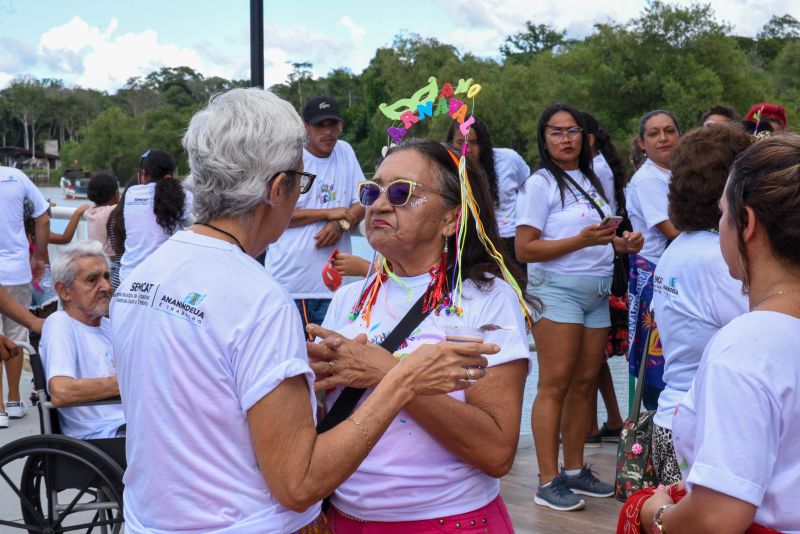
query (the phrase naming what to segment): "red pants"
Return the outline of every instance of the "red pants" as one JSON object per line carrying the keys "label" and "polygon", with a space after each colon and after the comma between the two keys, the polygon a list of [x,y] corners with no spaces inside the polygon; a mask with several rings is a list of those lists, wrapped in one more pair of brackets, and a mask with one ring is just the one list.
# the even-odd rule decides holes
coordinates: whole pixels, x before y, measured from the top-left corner
{"label": "red pants", "polygon": [[328,524],[332,534],[434,534],[451,533],[455,534],[474,533],[487,533],[514,534],[514,529],[503,499],[499,496],[483,508],[462,514],[426,520],[394,522],[363,521],[346,516],[331,505],[327,513]]}

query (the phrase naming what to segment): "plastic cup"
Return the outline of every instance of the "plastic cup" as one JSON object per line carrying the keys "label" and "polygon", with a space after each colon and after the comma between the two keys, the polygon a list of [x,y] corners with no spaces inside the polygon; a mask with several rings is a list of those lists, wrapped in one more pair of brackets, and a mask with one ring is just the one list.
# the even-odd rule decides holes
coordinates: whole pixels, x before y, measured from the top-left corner
{"label": "plastic cup", "polygon": [[479,328],[463,326],[445,326],[445,341],[456,342],[462,342],[483,343],[485,336],[485,331]]}

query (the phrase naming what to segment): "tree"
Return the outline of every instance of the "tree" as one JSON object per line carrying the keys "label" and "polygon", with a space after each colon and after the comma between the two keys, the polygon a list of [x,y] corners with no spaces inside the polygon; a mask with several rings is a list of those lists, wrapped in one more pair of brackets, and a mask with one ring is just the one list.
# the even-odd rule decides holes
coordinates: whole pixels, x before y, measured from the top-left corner
{"label": "tree", "polygon": [[551,51],[557,47],[565,43],[566,30],[559,31],[548,25],[542,24],[535,24],[531,21],[527,21],[525,30],[510,36],[506,37],[504,44],[500,47],[500,51],[504,58],[508,59],[526,61],[530,59],[530,56],[546,51]]}
{"label": "tree", "polygon": [[767,23],[762,27],[757,36],[756,44],[755,48],[758,55],[763,61],[765,65],[769,65],[780,53],[783,48],[788,44],[800,40],[800,21],[790,15],[787,14],[782,16],[777,16],[773,15]]}
{"label": "tree", "polygon": [[[5,95],[11,112],[23,125],[23,145],[25,149],[35,150],[35,135],[36,123],[46,104],[45,93],[41,84],[38,80],[28,77],[24,77],[12,81],[5,91]],[[29,130],[33,137],[32,144],[30,141]]]}
{"label": "tree", "polygon": [[109,169],[124,181],[137,171],[138,159],[143,150],[144,144],[141,125],[137,119],[125,113],[119,107],[112,107],[95,118],[88,126],[83,140],[74,157],[90,170]]}

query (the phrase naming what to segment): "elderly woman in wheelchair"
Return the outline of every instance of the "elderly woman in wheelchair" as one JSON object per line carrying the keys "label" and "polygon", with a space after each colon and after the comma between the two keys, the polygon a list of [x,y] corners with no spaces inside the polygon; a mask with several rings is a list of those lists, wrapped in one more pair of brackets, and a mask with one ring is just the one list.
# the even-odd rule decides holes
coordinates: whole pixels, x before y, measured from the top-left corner
{"label": "elderly woman in wheelchair", "polygon": [[[9,527],[42,534],[69,531],[120,532],[122,523],[122,477],[125,466],[124,417],[119,401],[119,391],[107,316],[111,294],[108,263],[98,242],[78,242],[65,248],[52,265],[53,279],[64,310],[50,316],[45,323],[40,344],[41,358],[29,348],[36,389],[47,389],[50,398],[39,403],[41,435],[25,437],[0,448],[0,486],[3,480],[11,491],[0,489],[0,501],[13,494],[19,499],[22,518],[0,516],[0,531],[7,532]],[[20,481],[17,485],[12,479],[18,472]]]}

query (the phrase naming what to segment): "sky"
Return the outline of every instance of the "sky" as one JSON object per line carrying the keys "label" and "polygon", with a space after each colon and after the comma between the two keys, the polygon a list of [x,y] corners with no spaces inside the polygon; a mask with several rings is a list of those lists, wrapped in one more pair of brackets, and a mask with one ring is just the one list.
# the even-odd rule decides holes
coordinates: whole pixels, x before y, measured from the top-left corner
{"label": "sky", "polygon": [[[249,0],[0,0],[0,88],[17,77],[60,78],[68,85],[114,92],[133,76],[143,76],[162,67],[189,66],[207,76],[219,76],[230,79],[250,79],[249,24]],[[397,4],[367,0],[264,0],[265,36],[265,78],[267,86],[285,81],[293,62],[311,62],[314,76],[321,76],[338,67],[346,67],[357,73],[367,66],[376,49],[390,45],[395,35],[408,31],[445,42],[482,57],[496,57],[505,37],[522,30],[527,19],[566,30],[568,37],[580,38],[591,32],[593,24],[611,22],[623,23],[638,15],[646,5],[642,0],[547,2],[543,0],[404,0]],[[791,14],[800,20],[800,2],[793,0],[710,0],[719,20],[733,24],[735,34],[753,36],[772,15]],[[678,5],[688,5],[690,0],[671,0]]]}

